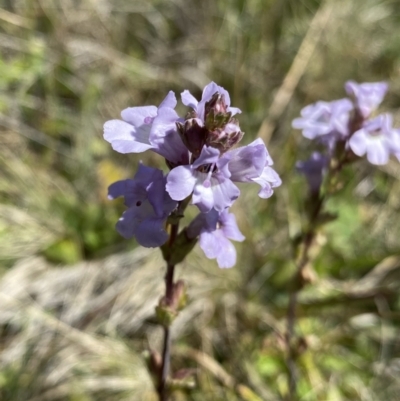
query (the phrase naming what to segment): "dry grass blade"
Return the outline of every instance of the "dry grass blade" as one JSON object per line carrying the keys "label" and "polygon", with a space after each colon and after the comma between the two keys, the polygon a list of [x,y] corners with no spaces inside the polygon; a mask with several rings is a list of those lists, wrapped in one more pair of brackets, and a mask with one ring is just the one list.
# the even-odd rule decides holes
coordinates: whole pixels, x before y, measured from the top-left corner
{"label": "dry grass blade", "polygon": [[331,16],[334,5],[334,1],[329,0],[325,0],[320,6],[313,18],[311,22],[308,30],[292,63],[290,68],[277,92],[274,97],[271,105],[269,108],[267,116],[264,120],[258,132],[258,136],[262,138],[268,143],[278,120],[287,106],[293,94],[295,89],[304,73],[321,37],[322,32]]}

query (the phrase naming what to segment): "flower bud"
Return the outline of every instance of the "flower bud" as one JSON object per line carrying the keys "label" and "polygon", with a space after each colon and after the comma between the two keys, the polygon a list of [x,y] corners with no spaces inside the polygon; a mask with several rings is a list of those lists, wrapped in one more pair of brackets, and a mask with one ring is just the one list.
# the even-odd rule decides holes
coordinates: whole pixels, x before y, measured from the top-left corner
{"label": "flower bud", "polygon": [[222,128],[217,128],[213,131],[209,132],[206,139],[206,144],[213,147],[218,149],[222,153],[228,150],[238,143],[243,137],[244,133],[240,131],[240,128],[237,123],[237,120],[231,119],[229,123]]}
{"label": "flower bud", "polygon": [[183,142],[190,152],[197,158],[200,154],[203,147],[206,142],[208,132],[206,128],[202,125],[202,121],[197,118],[188,118],[183,124],[179,122],[176,123],[178,130],[178,132]]}
{"label": "flower bud", "polygon": [[180,310],[184,308],[187,302],[186,288],[185,284],[182,280],[178,280],[174,285],[173,283],[172,294],[168,299],[165,295],[160,300],[158,305],[156,308],[156,314],[159,321],[164,327],[169,327],[177,316]]}

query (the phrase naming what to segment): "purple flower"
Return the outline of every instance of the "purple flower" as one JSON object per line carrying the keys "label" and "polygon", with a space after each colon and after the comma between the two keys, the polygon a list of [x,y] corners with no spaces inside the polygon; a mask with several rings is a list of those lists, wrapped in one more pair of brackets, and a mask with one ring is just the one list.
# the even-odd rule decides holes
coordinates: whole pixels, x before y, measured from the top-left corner
{"label": "purple flower", "polygon": [[385,82],[365,83],[359,84],[353,81],[347,81],[345,85],[345,89],[348,95],[353,97],[355,101],[356,106],[360,113],[363,118],[368,118],[375,109],[379,106],[383,99],[388,89],[388,84]]}
{"label": "purple flower", "polygon": [[204,146],[198,159],[191,165],[180,166],[173,169],[168,175],[166,188],[172,199],[179,201],[184,199],[193,192],[193,204],[197,205],[202,212],[208,212],[213,208],[220,212],[232,205],[241,192],[232,182],[256,182],[262,187],[258,195],[263,198],[271,197],[274,188],[281,184],[281,180],[275,171],[270,167],[273,163],[262,140],[258,139],[250,144],[227,152],[221,155],[220,150],[210,147]]}
{"label": "purple flower", "polygon": [[354,107],[349,99],[341,99],[331,102],[319,101],[313,104],[307,106],[301,110],[301,117],[293,120],[292,125],[294,129],[303,129],[303,136],[309,139],[313,139],[330,135],[333,135],[339,138],[346,138],[349,134],[349,125],[350,113]]}
{"label": "purple flower", "polygon": [[311,192],[318,192],[323,180],[323,176],[325,173],[328,166],[329,159],[325,156],[318,152],[314,152],[308,160],[304,161],[299,161],[296,163],[296,167],[299,172],[305,175],[309,185]]}
{"label": "purple flower", "polygon": [[227,166],[231,175],[230,179],[237,182],[254,182],[260,185],[261,188],[258,194],[260,197],[266,199],[273,195],[273,188],[280,186],[282,182],[278,174],[272,168],[273,162],[262,139],[259,138],[248,145],[230,151],[226,153],[227,157],[230,159]]}
{"label": "purple flower", "polygon": [[123,120],[113,120],[107,121],[104,125],[104,138],[111,143],[113,149],[120,153],[140,153],[150,149],[163,156],[170,162],[175,165],[188,162],[188,152],[181,139],[177,131],[176,122],[180,120],[174,109],[177,103],[175,95],[171,90],[159,107],[153,106],[133,107],[125,109],[120,113]]}
{"label": "purple flower", "polygon": [[241,113],[240,109],[234,107],[230,107],[230,98],[229,94],[223,87],[219,86],[213,82],[212,82],[203,89],[202,98],[200,102],[197,101],[191,93],[187,90],[183,91],[181,95],[182,103],[187,106],[192,108],[196,113],[198,118],[203,122],[205,121],[205,113],[206,103],[210,101],[215,94],[217,93],[223,97],[222,102],[219,103],[220,108],[221,106],[220,112],[229,112],[233,115]]}
{"label": "purple flower", "polygon": [[391,153],[396,154],[396,152],[400,152],[400,135],[398,130],[392,128],[392,116],[387,113],[378,116],[372,120],[366,122],[362,128],[353,134],[349,141],[349,145],[351,149],[356,155],[361,156],[367,154],[367,158],[370,163],[376,165],[383,165],[387,163]]}
{"label": "purple flower", "polygon": [[109,188],[109,199],[114,199],[121,196],[125,197],[125,204],[128,208],[117,223],[116,226],[117,231],[125,238],[135,237],[139,244],[146,247],[159,247],[167,241],[168,236],[164,228],[166,219],[175,208],[178,202],[173,201],[165,190],[165,186],[166,180],[161,170],[148,167],[140,164],[138,171],[133,179],[129,179],[115,182]]}
{"label": "purple flower", "polygon": [[199,157],[193,164],[175,167],[168,175],[166,188],[172,199],[179,201],[185,199],[193,192],[192,203],[197,205],[202,212],[209,212],[212,208],[221,211],[230,206],[238,197],[240,193],[239,189],[233,184],[225,167],[229,159],[225,158],[219,158],[220,154],[219,150],[211,147],[204,146]]}
{"label": "purple flower", "polygon": [[207,213],[200,213],[188,227],[187,232],[189,238],[196,238],[199,234],[199,243],[201,248],[209,259],[216,259],[220,268],[229,268],[234,266],[236,262],[236,250],[230,240],[242,242],[245,238],[240,231],[237,226],[236,220],[234,215],[225,210],[219,213],[214,209]]}

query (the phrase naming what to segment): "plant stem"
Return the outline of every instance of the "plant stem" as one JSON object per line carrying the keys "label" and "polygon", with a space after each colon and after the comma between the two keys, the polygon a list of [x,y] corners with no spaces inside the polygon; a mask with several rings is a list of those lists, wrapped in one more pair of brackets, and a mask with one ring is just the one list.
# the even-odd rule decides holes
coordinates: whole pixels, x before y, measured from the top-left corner
{"label": "plant stem", "polygon": [[[158,392],[160,401],[168,401],[168,394],[167,381],[169,373],[170,363],[170,359],[171,337],[170,327],[164,325],[164,338],[162,356],[162,364],[159,381]],[[173,294],[173,287],[174,273],[175,265],[170,263],[167,260],[167,270],[166,274],[165,279],[166,288],[165,297],[167,304],[171,302]],[[178,233],[179,227],[179,220],[177,223],[171,224],[171,229],[169,241],[168,245],[171,247],[175,241]]]}
{"label": "plant stem", "polygon": [[[287,358],[289,401],[295,401],[297,398],[297,376],[296,359],[297,351],[293,342],[295,336],[296,316],[298,296],[304,284],[303,271],[310,261],[310,249],[314,241],[316,234],[316,224],[323,209],[326,198],[319,193],[316,195],[315,205],[309,216],[308,226],[308,230],[303,236],[300,246],[300,254],[297,259],[296,267],[296,271],[293,278],[287,313],[287,329],[285,339],[288,352]],[[331,172],[335,175],[340,171],[343,166],[343,161]]]}

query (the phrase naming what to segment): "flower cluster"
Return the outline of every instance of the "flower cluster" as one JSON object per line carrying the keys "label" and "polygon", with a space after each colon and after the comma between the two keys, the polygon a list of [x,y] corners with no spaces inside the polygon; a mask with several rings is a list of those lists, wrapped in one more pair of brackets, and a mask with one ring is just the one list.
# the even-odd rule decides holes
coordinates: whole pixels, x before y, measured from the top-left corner
{"label": "flower cluster", "polygon": [[256,183],[261,187],[258,194],[262,198],[269,198],[273,193],[273,189],[281,184],[280,178],[272,167],[273,162],[262,139],[257,139],[245,147],[232,148],[242,139],[243,135],[236,116],[242,112],[237,108],[230,106],[230,96],[226,90],[212,82],[204,88],[200,102],[186,89],[181,95],[182,103],[190,109],[184,119],[175,110],[178,101],[171,90],[158,107],[154,106],[133,107],[123,110],[121,114],[122,120],[111,120],[104,124],[104,137],[118,153],[139,153],[150,150],[164,157],[170,170],[166,176],[160,170],[140,165],[139,170],[133,180],[120,181],[111,185],[109,189],[109,196],[113,198],[124,195],[127,209],[117,224],[117,229],[125,238],[134,237],[142,246],[155,247],[163,245],[167,240],[167,234],[164,229],[167,218],[183,200],[191,197],[192,203],[198,207],[200,213],[188,227],[187,232],[190,238],[199,238],[200,245],[208,258],[216,258],[220,267],[232,267],[236,260],[236,252],[229,239],[240,241],[244,239],[238,228],[234,216],[227,211],[241,193],[235,182]]}
{"label": "flower cluster", "polygon": [[[368,161],[375,165],[385,165],[389,160],[390,154],[400,159],[400,129],[393,128],[391,115],[387,113],[375,115],[376,110],[382,101],[388,89],[388,85],[384,82],[368,83],[359,84],[353,81],[347,81],[344,88],[350,97],[329,102],[321,101],[303,108],[301,112],[301,117],[293,120],[292,126],[297,129],[302,129],[304,137],[318,141],[327,147],[330,157],[339,144],[354,157],[366,155]],[[319,153],[314,153],[309,161],[297,163],[299,171],[305,174],[312,189],[318,188],[322,180],[323,173],[327,166],[329,158]]]}

